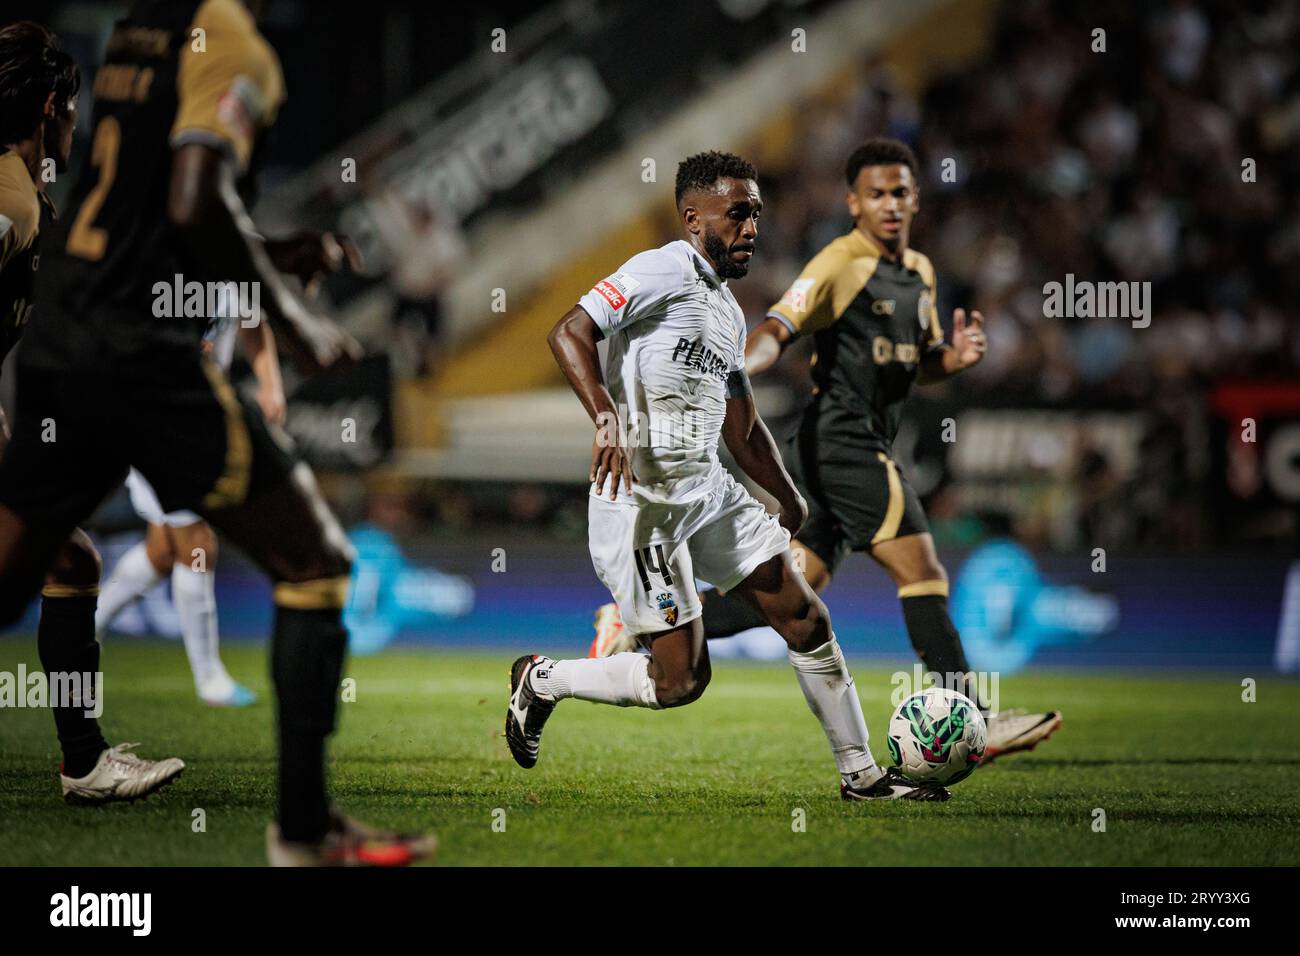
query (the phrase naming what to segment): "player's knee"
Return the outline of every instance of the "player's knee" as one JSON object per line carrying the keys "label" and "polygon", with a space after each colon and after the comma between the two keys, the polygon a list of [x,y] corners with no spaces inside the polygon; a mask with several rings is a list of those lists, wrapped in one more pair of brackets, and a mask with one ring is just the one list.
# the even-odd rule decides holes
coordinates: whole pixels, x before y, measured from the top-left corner
{"label": "player's knee", "polygon": [[662,708],[670,708],[684,706],[698,700],[703,694],[711,679],[711,668],[706,665],[675,678],[658,682],[656,686],[656,698]]}
{"label": "player's knee", "polygon": [[173,529],[174,542],[173,559],[174,563],[189,566],[195,570],[206,571],[215,568],[218,554],[218,545],[215,531],[205,521],[183,528]]}
{"label": "player's knee", "polygon": [[48,570],[46,579],[49,583],[67,586],[91,588],[99,584],[102,571],[102,559],[87,535],[79,530],[71,536],[66,544],[62,547]]}
{"label": "player's knee", "polygon": [[911,574],[899,580],[899,587],[905,587],[911,585],[936,581],[948,582],[948,576],[946,570],[940,562],[935,558],[926,561],[913,570]]}

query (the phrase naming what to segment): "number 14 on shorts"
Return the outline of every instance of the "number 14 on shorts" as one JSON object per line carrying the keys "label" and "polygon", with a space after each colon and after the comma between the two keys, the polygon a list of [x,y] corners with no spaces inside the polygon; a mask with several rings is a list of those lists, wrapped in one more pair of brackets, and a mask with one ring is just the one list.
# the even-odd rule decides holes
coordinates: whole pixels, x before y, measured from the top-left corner
{"label": "number 14 on shorts", "polygon": [[[633,550],[641,582],[647,595],[652,593],[655,589],[651,576],[656,575],[664,588],[671,588],[674,582],[674,578],[662,544]],[[678,619],[678,606],[671,591],[664,590],[654,596],[655,604],[669,628],[675,626]]]}
{"label": "number 14 on shorts", "polygon": [[634,549],[634,554],[638,572],[643,586],[646,593],[650,593],[653,587],[650,575],[657,575],[666,587],[671,587],[674,581],[662,543],[644,548]]}

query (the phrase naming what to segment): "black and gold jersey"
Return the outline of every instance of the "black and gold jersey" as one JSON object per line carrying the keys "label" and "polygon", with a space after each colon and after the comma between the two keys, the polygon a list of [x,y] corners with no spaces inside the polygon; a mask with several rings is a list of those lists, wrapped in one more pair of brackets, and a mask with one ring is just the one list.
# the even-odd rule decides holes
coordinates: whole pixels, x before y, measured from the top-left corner
{"label": "black and gold jersey", "polygon": [[6,357],[21,336],[32,311],[36,275],[40,265],[39,238],[42,231],[49,231],[55,219],[53,204],[37,187],[22,157],[13,150],[0,151],[0,363]]}
{"label": "black and gold jersey", "polygon": [[220,281],[199,262],[188,261],[166,214],[174,148],[190,142],[206,143],[227,152],[242,178],[251,175],[250,164],[260,136],[273,122],[285,94],[278,57],[260,34],[249,11],[236,0],[151,0],[135,3],[126,17],[116,23],[94,82],[95,103],[90,152],[58,225],[43,246],[44,259],[37,285],[37,306],[21,360],[39,367],[145,374],[158,361],[198,352],[207,318],[174,316],[158,290],[179,281]]}
{"label": "black and gold jersey", "polygon": [[900,260],[880,256],[878,249],[856,228],[823,248],[808,264],[768,315],[784,323],[795,334],[813,334],[816,352],[812,372],[815,387],[808,415],[815,415],[817,428],[823,440],[848,449],[889,453],[900,422],[902,405],[909,393],[924,353],[942,345],[943,337],[935,303],[936,285],[934,268],[926,256],[907,249]]}

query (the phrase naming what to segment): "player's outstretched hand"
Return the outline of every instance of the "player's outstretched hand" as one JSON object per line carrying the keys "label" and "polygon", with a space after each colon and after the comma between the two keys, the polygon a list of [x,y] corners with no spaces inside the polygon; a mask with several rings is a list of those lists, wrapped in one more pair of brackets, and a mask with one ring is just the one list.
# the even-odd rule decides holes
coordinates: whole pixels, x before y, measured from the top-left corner
{"label": "player's outstretched hand", "polygon": [[291,318],[288,327],[288,334],[282,336],[300,370],[309,376],[333,369],[347,369],[358,363],[364,354],[364,349],[354,337],[330,320],[303,310],[299,314]]}
{"label": "player's outstretched hand", "polygon": [[[597,496],[603,496],[605,482],[608,477],[610,485],[610,500],[616,500],[621,482],[627,493],[631,494],[633,481],[636,480],[632,468],[630,448],[615,439],[610,439],[611,432],[607,429],[598,429],[593,445],[592,458],[589,479],[595,483]],[[615,426],[613,434],[618,436],[618,430]]]}
{"label": "player's outstretched hand", "polygon": [[969,368],[983,359],[987,348],[987,342],[983,326],[984,319],[980,311],[972,311],[968,321],[965,309],[957,308],[953,314],[953,334],[952,345],[961,368]]}
{"label": "player's outstretched hand", "polygon": [[277,270],[282,273],[296,276],[302,283],[308,295],[313,296],[317,293],[320,281],[324,275],[345,270],[355,272],[362,268],[362,259],[358,248],[348,237],[332,233],[301,232],[284,239],[266,241],[266,250]]}

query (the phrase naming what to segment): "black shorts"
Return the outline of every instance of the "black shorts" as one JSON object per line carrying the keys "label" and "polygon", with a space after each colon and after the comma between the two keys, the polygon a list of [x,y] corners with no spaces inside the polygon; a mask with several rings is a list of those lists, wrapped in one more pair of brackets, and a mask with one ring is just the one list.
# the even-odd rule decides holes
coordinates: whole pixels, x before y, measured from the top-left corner
{"label": "black shorts", "polygon": [[814,419],[786,442],[783,457],[794,483],[808,504],[809,516],[796,538],[834,571],[850,551],[868,551],[877,544],[900,537],[929,531],[927,520],[917,494],[898,465],[883,452],[852,449],[820,441]]}
{"label": "black shorts", "polygon": [[70,529],[85,520],[124,479],[129,466],[135,466],[155,488],[164,511],[187,509],[206,514],[239,504],[286,481],[296,461],[286,438],[273,437],[259,411],[239,397],[214,363],[207,359],[178,357],[177,361],[161,364],[150,379],[66,373],[19,364],[12,435],[0,461],[0,503],[32,522]]}

